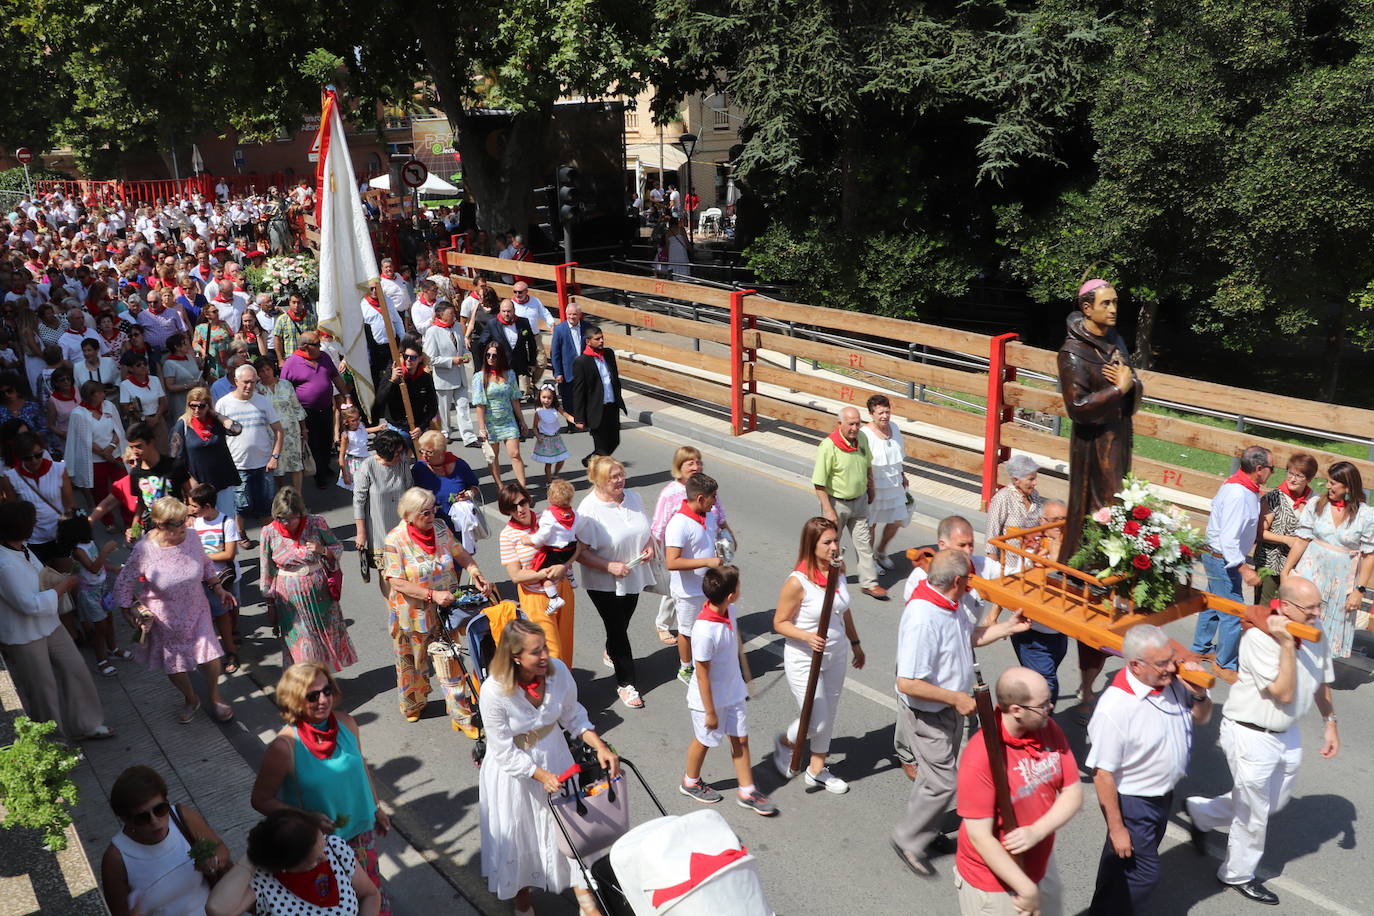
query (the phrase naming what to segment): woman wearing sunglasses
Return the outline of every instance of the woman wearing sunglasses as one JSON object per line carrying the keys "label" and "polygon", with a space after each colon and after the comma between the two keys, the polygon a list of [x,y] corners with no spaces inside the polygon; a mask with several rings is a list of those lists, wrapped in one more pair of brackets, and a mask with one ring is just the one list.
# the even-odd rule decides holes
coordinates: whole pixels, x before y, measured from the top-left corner
{"label": "woman wearing sunglasses", "polygon": [[[401,364],[392,366],[378,386],[372,412],[373,417],[386,419],[391,427],[402,432],[408,431],[411,439],[416,440],[430,427],[438,415],[438,402],[432,376],[427,370],[422,345],[414,336],[405,336],[400,345]],[[405,407],[402,385],[408,394],[414,425],[410,424]]]}
{"label": "woman wearing sunglasses", "polygon": [[[340,687],[328,667],[314,662],[301,662],[286,669],[276,687],[275,700],[286,723],[265,752],[252,792],[252,806],[263,815],[294,809],[312,816],[321,831],[346,841],[355,854],[362,869],[380,890],[381,884],[376,840],[390,831],[390,819],[376,802],[370,770],[363,755],[359,728],[353,717],[337,708],[341,698]],[[389,905],[383,892],[380,913],[389,914]]]}
{"label": "woman wearing sunglasses", "polygon": [[208,387],[200,386],[190,390],[187,394],[185,411],[172,428],[169,443],[169,454],[184,466],[190,488],[205,483],[216,489],[215,506],[219,512],[229,516],[236,515],[235,490],[240,485],[240,477],[227,444],[227,437],[238,435],[243,430],[239,422],[217,415]]}
{"label": "woman wearing sunglasses", "polygon": [[[111,916],[128,916],[135,913],[151,916],[197,916],[204,913],[210,890],[208,879],[227,870],[232,863],[228,848],[198,812],[189,806],[169,804],[166,783],[158,772],[146,766],[133,766],[122,772],[111,787],[110,804],[123,829],[112,840],[101,861],[102,887]],[[198,859],[191,858],[192,843],[201,841],[215,844],[214,850]]]}

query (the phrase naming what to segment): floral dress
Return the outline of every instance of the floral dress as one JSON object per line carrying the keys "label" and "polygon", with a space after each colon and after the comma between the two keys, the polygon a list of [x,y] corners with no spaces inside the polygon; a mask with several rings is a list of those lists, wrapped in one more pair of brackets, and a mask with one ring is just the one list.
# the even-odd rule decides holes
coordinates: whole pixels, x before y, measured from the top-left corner
{"label": "floral dress", "polygon": [[282,451],[275,473],[281,475],[304,470],[302,436],[300,432],[300,424],[306,417],[305,411],[300,404],[292,384],[279,381],[270,391],[260,384],[259,389],[268,395],[281,423],[284,435]]}
{"label": "floral dress", "polygon": [[504,380],[493,381],[486,372],[480,372],[473,381],[471,405],[486,407],[486,427],[489,439],[494,442],[520,438],[520,425],[510,402],[521,397],[520,389],[514,372],[508,371]]}
{"label": "floral dress", "polygon": [[141,583],[142,603],[154,618],[145,641],[134,648],[134,659],[154,670],[170,674],[189,671],[201,664],[221,657],[223,653],[212,622],[209,602],[203,584],[215,575],[214,564],[205,554],[199,538],[188,534],[179,545],[159,546],[147,535],[137,542],[115,581],[114,594],[117,607],[133,607],[136,585]]}
{"label": "floral dress", "polygon": [[329,595],[326,566],[310,547],[316,542],[324,544],[336,565],[342,552],[342,546],[321,516],[309,516],[299,542],[281,533],[276,524],[263,527],[261,547],[263,594],[275,604],[278,625],[294,663],[312,661],[329,667],[336,672],[355,663],[357,656],[337,601]]}
{"label": "floral dress", "polygon": [[1355,613],[1346,613],[1345,604],[1350,590],[1354,585],[1361,555],[1374,552],[1374,507],[1361,503],[1354,517],[1337,527],[1332,517],[1334,510],[1327,506],[1318,514],[1319,501],[1313,500],[1302,511],[1295,535],[1309,542],[1294,569],[1294,573],[1313,582],[1323,596],[1321,625],[1331,647],[1333,658],[1350,657],[1355,625]]}
{"label": "floral dress", "polygon": [[230,328],[225,323],[213,326],[204,323],[196,326],[193,341],[193,351],[205,353],[205,374],[208,379],[217,380],[225,375],[224,362],[224,355],[230,348],[233,336]]}
{"label": "floral dress", "polygon": [[[988,504],[986,537],[1001,537],[1010,528],[1026,529],[1040,525],[1045,499],[1038,491],[1033,491],[1027,504],[1026,497],[1013,486],[1005,486],[994,495]],[[988,545],[985,552],[989,558],[1002,562],[1005,573],[1009,574],[1020,570],[1024,561],[1020,556],[1010,555],[1004,558],[1000,549]]]}

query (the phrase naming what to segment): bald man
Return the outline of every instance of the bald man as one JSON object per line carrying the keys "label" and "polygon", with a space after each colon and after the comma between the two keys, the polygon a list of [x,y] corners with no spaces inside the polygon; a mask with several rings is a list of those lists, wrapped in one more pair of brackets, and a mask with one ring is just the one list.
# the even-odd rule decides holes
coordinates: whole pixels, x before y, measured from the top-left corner
{"label": "bald man", "polygon": [[874,493],[874,480],[871,467],[872,455],[865,436],[860,434],[861,417],[857,408],[845,407],[838,412],[836,429],[818,446],[812,481],[820,503],[821,512],[841,529],[850,532],[858,559],[858,576],[863,593],[881,601],[888,600],[887,590],[879,585],[873,546],[872,531],[868,521],[868,507]]}
{"label": "bald man", "polygon": [[1054,835],[1082,806],[1082,792],[1075,759],[1064,733],[1052,719],[1053,701],[1048,683],[1040,674],[1021,666],[1006,670],[995,683],[1005,760],[1005,767],[1018,828],[1009,832],[998,827],[994,782],[985,740],[981,734],[971,739],[961,758],[958,773],[958,812],[961,818],[954,879],[962,913],[1025,913],[1058,914],[1062,912],[1061,885],[1053,859]]}
{"label": "bald man", "polygon": [[1334,672],[1329,642],[1324,634],[1317,642],[1298,642],[1286,629],[1289,621],[1320,626],[1322,595],[1312,581],[1291,575],[1279,587],[1279,598],[1271,604],[1267,629],[1247,628],[1240,641],[1238,677],[1225,702],[1219,740],[1234,778],[1233,790],[1216,798],[1188,797],[1184,805],[1196,851],[1205,855],[1205,832],[1230,825],[1227,853],[1217,874],[1220,881],[1251,901],[1276,906],[1280,898],[1256,877],[1255,871],[1264,849],[1268,820],[1288,803],[1302,757],[1301,736],[1297,721],[1315,704],[1325,720],[1321,757],[1336,757],[1340,744],[1330,687]]}

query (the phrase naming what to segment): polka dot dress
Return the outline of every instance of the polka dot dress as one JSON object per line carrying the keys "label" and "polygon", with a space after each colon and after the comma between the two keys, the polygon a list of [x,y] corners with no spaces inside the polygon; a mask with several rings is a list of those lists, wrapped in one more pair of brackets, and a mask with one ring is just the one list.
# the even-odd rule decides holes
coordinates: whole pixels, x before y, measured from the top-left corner
{"label": "polka dot dress", "polygon": [[326,907],[304,900],[286,888],[271,873],[257,872],[252,879],[252,886],[256,897],[258,916],[357,916],[359,909],[358,898],[350,882],[356,866],[356,857],[345,841],[335,836],[327,836],[325,851],[339,889],[339,903],[333,907]]}

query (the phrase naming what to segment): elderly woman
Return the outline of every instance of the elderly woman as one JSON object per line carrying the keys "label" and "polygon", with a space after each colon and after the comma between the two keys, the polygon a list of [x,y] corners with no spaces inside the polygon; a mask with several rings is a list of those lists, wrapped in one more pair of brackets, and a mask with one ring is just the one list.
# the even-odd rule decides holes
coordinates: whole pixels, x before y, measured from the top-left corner
{"label": "elderly woman", "polygon": [[[651,524],[651,530],[658,556],[663,557],[665,549],[663,541],[668,523],[681,507],[686,497],[686,481],[695,474],[704,473],[704,463],[701,451],[693,445],[683,445],[675,451],[672,463],[672,480],[660,491]],[[672,631],[676,624],[676,603],[664,587],[655,623],[660,642],[666,645],[677,645],[677,640]],[[718,497],[708,516],[715,520],[717,529],[734,534],[728,523],[720,498]],[[666,585],[667,577],[665,572],[660,579],[660,584]]]}
{"label": "elderly woman", "polygon": [[418,441],[419,460],[413,464],[412,474],[415,485],[430,490],[435,496],[437,511],[452,531],[453,525],[449,516],[449,511],[453,504],[461,500],[475,500],[478,496],[478,481],[470,466],[461,458],[449,451],[447,439],[441,431],[431,430],[421,435]]}
{"label": "elderly woman", "polygon": [[[238,606],[234,598],[217,580],[213,562],[205,554],[199,538],[186,536],[189,521],[187,505],[170,495],[157,500],[151,510],[152,529],[136,543],[114,584],[114,598],[129,625],[142,633],[133,657],[153,670],[164,671],[185,701],[177,721],[189,725],[201,705],[190,680],[189,671],[197,667],[205,681],[214,719],[223,723],[233,719],[233,709],[220,700],[219,686],[221,650],[212,621],[206,586],[225,609]],[[140,597],[135,591],[142,591],[138,614],[133,610]]]}
{"label": "elderly woman", "polygon": [[[401,495],[413,486],[411,467],[404,454],[408,444],[400,433],[387,429],[376,434],[373,443],[373,454],[355,468],[353,483],[353,507],[356,530],[355,545],[358,550],[367,552],[371,568],[383,570],[383,540],[399,523],[398,503]],[[384,574],[377,581],[384,598],[389,594]]]}
{"label": "elderly woman", "polygon": [[14,465],[5,467],[5,476],[9,481],[16,496],[33,504],[37,515],[37,522],[28,543],[29,548],[43,564],[61,568],[60,561],[69,560],[71,545],[58,546],[58,530],[60,518],[71,513],[75,505],[72,484],[63,464],[50,459],[44,450],[44,445],[36,434],[26,431],[15,437]]}
{"label": "elderly woman", "polygon": [[871,420],[860,429],[868,441],[873,458],[871,466],[875,489],[869,508],[868,520],[875,538],[874,553],[877,564],[888,571],[894,564],[888,554],[890,545],[898,530],[908,524],[911,512],[907,503],[908,483],[904,470],[905,456],[901,432],[892,421],[891,401],[884,395],[876,394],[868,398],[866,405]]}
{"label": "elderly woman", "polygon": [[1322,628],[1330,644],[1333,657],[1345,658],[1351,655],[1356,614],[1360,608],[1374,568],[1374,508],[1365,503],[1361,476],[1354,464],[1339,460],[1327,469],[1327,494],[1303,509],[1282,575],[1284,579],[1293,574],[1312,581],[1323,595]]}
{"label": "elderly woman", "polygon": [[275,473],[280,487],[285,476],[290,475],[290,483],[298,492],[302,489],[305,448],[307,437],[306,414],[297,397],[294,385],[279,378],[275,361],[266,357],[257,357],[252,364],[258,373],[259,391],[267,395],[276,411],[283,428],[283,444]]}
{"label": "elderly woman", "polygon": [[77,587],[77,577],[67,577],[54,587],[45,589],[40,584],[41,563],[25,545],[32,536],[37,513],[32,503],[25,501],[0,502],[0,648],[28,716],[35,721],[56,721],[62,734],[72,740],[112,737],[115,732],[103,724],[103,712],[99,696],[85,662],[59,618],[59,602]]}
{"label": "elderly woman", "polygon": [[494,340],[481,346],[483,364],[473,373],[471,406],[476,410],[480,440],[484,443],[483,450],[488,453],[492,478],[498,486],[502,483],[499,445],[503,446],[510,459],[516,478],[521,488],[526,487],[525,467],[520,450],[520,442],[528,433],[520,404],[521,392],[515,373],[509,369],[505,350]]}
{"label": "elderly woman", "polygon": [[[1009,528],[1025,529],[1039,525],[1043,509],[1044,498],[1037,490],[1039,468],[1035,460],[1026,455],[1014,455],[1005,465],[1010,485],[999,490],[988,504],[986,536],[987,540],[1004,535]],[[988,544],[985,554],[991,559],[1000,563],[1005,573],[1019,572],[1023,562],[1021,557],[1010,554]]]}
{"label": "elderly woman", "polygon": [[288,809],[271,814],[249,832],[246,853],[214,888],[203,911],[209,916],[237,916],[250,910],[260,916],[378,916],[381,894],[343,838],[323,833],[312,815]]}
{"label": "elderly woman", "polygon": [[225,376],[228,354],[232,347],[234,334],[229,324],[221,318],[219,304],[212,301],[202,310],[200,317],[201,323],[196,326],[193,335],[193,349],[196,356],[203,364],[206,378],[217,379]]}
{"label": "elderly woman", "polygon": [[[485,591],[490,589],[477,564],[444,525],[435,525],[435,498],[429,490],[413,486],[401,496],[397,507],[401,520],[385,537],[383,576],[389,587],[389,628],[395,651],[399,703],[402,715],[412,724],[421,717],[430,691],[429,648],[439,625],[437,609],[450,607],[455,601],[460,578],[459,568],[468,570],[474,584]],[[476,738],[476,731],[471,725],[471,707],[461,679],[448,677],[448,672],[440,672],[448,712],[454,729]]]}
{"label": "elderly woman", "polygon": [[[252,790],[252,806],[266,816],[284,810],[298,810],[315,818],[320,830],[346,841],[369,879],[382,890],[376,839],[390,832],[390,820],[376,800],[372,776],[363,754],[360,731],[354,717],[338,709],[342,690],[329,669],[312,661],[293,664],[281,676],[273,696],[286,724],[267,748]],[[390,914],[389,902],[382,891],[381,914]]]}
{"label": "elderly woman", "polygon": [[208,387],[201,386],[191,389],[187,394],[185,410],[172,429],[170,437],[169,454],[184,465],[190,488],[205,483],[216,489],[216,510],[228,516],[236,515],[235,495],[241,479],[228,447],[227,438],[242,433],[242,426],[236,421],[221,416],[216,412]]}
{"label": "elderly woman", "polygon": [[28,400],[25,396],[24,381],[20,374],[13,372],[0,372],[0,422],[13,418],[20,418],[27,422],[31,430],[38,433],[46,439],[47,429],[47,420],[45,408],[35,401]]}
{"label": "elderly woman", "polygon": [[278,491],[272,503],[273,523],[263,529],[261,548],[262,568],[261,589],[294,663],[315,662],[337,671],[356,663],[357,657],[337,600],[331,596],[328,583],[329,569],[338,567],[342,546],[322,516],[308,514],[299,490],[289,486]]}
{"label": "elderly woman", "polygon": [[74,486],[86,494],[92,508],[98,505],[110,494],[112,485],[128,474],[120,460],[127,446],[124,427],[114,404],[107,400],[105,388],[100,382],[88,381],[81,385],[79,407],[69,418],[66,446],[64,454],[65,464]]}
{"label": "elderly woman", "polygon": [[583,537],[587,540],[577,559],[583,568],[583,586],[602,620],[606,633],[604,661],[613,668],[619,697],[627,708],[640,709],[645,704],[636,687],[636,668],[628,631],[640,594],[647,586],[656,584],[653,564],[654,545],[649,523],[639,494],[627,490],[624,466],[611,456],[596,456],[587,471],[594,488],[577,507],[577,516],[584,520]]}
{"label": "elderly woman", "polygon": [[1313,494],[1311,482],[1318,472],[1318,465],[1314,457],[1305,453],[1296,453],[1287,462],[1285,479],[1275,488],[1265,493],[1261,500],[1260,550],[1261,562],[1258,567],[1274,571],[1272,575],[1265,575],[1256,591],[1256,603],[1266,607],[1277,595],[1280,574],[1286,567],[1290,550],[1298,541],[1296,534],[1301,515]]}
{"label": "elderly woman", "polygon": [[531,914],[530,893],[532,886],[557,894],[573,882],[582,914],[600,914],[593,895],[582,883],[582,871],[557,849],[558,830],[544,798],[559,791],[560,777],[574,762],[563,731],[580,738],[596,752],[599,763],[617,776],[620,759],[592,729],[568,666],[550,656],[543,630],[528,620],[518,619],[509,622],[500,637],[479,702],[488,744],[486,758],[478,776],[481,841],[481,870],[490,891],[502,899],[514,898],[516,914]]}
{"label": "elderly woman", "polygon": [[[538,549],[525,541],[537,531],[537,519],[530,494],[524,487],[516,484],[504,484],[499,491],[498,508],[509,520],[498,536],[500,559],[510,580],[517,588],[520,608],[525,617],[542,627],[546,635],[550,653],[567,663],[572,662],[574,643],[574,598],[573,589],[567,578],[568,570],[565,564],[553,564],[537,570],[532,567]],[[564,604],[554,612],[556,618],[549,613],[550,596],[544,591],[544,583],[555,583]]]}
{"label": "elderly woman", "polygon": [[[185,804],[171,805],[166,784],[160,774],[150,767],[139,765],[126,768],[112,784],[109,803],[122,826],[107,848],[100,863],[104,898],[112,916],[133,916],[138,913],[161,916],[202,916],[210,891],[210,882],[228,869],[232,861],[229,849],[197,810]],[[192,859],[192,845],[201,842],[215,845],[212,853]]]}
{"label": "elderly woman", "polygon": [[[773,621],[773,630],[786,639],[783,656],[787,681],[799,706],[803,705],[814,651],[823,653],[811,719],[805,740],[809,741],[810,759],[803,778],[807,786],[824,788],[828,792],[839,795],[848,791],[848,782],[830,773],[826,764],[843,684],[851,662],[856,670],[864,667],[865,657],[849,606],[849,592],[841,572],[827,629],[823,634],[819,627],[830,563],[840,555],[840,540],[837,525],[826,517],[812,517],[802,527],[797,564],[782,585]],[[791,774],[790,765],[800,726],[799,718],[775,738],[774,764],[786,779]]]}

